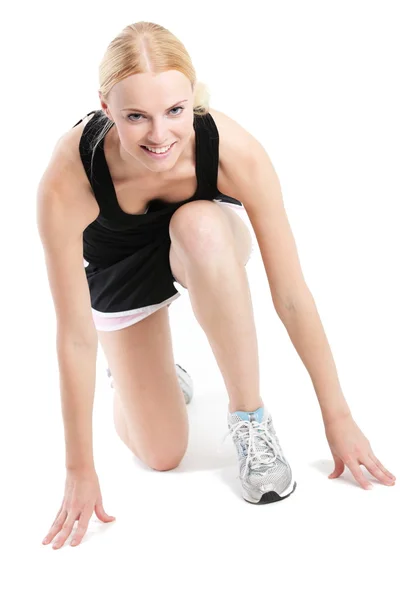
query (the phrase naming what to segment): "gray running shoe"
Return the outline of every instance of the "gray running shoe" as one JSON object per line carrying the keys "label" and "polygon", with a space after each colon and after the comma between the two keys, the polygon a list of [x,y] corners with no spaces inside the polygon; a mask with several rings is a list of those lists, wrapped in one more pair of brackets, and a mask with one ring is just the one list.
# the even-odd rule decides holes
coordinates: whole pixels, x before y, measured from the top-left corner
{"label": "gray running shoe", "polygon": [[[185,400],[186,404],[189,404],[193,396],[194,391],[192,379],[185,369],[183,369],[180,365],[176,364],[176,371],[180,386],[184,395]],[[107,375],[109,378],[111,388],[114,388],[114,381],[110,370],[107,366]]]}
{"label": "gray running shoe", "polygon": [[296,489],[296,483],[293,478],[290,465],[284,456],[273,425],[271,415],[264,406],[252,412],[237,411],[232,413],[228,412],[228,425],[229,431],[224,437],[223,442],[231,435],[237,450],[239,461],[239,476],[241,481],[243,498],[248,502],[256,504],[264,504],[279,501],[290,495]]}
{"label": "gray running shoe", "polygon": [[192,378],[187,372],[186,370],[182,368],[179,364],[175,364],[176,372],[178,377],[179,383],[184,395],[186,404],[189,404],[193,396],[194,391]]}

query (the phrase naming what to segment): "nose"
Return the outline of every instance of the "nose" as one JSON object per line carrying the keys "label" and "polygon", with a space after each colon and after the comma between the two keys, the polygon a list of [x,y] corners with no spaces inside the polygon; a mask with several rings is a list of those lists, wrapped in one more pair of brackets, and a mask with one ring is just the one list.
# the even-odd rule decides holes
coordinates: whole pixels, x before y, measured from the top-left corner
{"label": "nose", "polygon": [[148,135],[148,139],[152,144],[157,145],[161,145],[165,142],[168,142],[168,137],[167,128],[165,122],[163,122],[163,116],[159,119],[153,119],[152,126]]}

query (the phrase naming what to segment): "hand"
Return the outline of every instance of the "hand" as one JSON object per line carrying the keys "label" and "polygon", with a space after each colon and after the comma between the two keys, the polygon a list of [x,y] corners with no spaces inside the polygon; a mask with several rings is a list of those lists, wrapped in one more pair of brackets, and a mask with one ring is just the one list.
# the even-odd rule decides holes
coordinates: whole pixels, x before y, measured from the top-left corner
{"label": "hand", "polygon": [[372,450],[369,442],[357,425],[349,413],[325,424],[325,429],[326,435],[335,463],[335,469],[328,477],[332,479],[338,477],[343,473],[345,465],[349,468],[355,479],[363,489],[371,489],[373,486],[365,477],[359,465],[363,464],[373,476],[385,485],[394,485],[396,479],[380,462],[375,456]]}
{"label": "hand", "polygon": [[90,518],[94,509],[98,518],[104,522],[109,522],[115,520],[115,517],[110,516],[105,513],[102,502],[102,498],[97,475],[95,471],[92,470],[88,472],[76,471],[67,471],[63,502],[49,531],[42,543],[47,544],[61,531],[53,545],[53,550],[61,547],[70,534],[74,526],[75,520],[79,519],[78,526],[72,541],[70,545],[78,545],[86,532]]}

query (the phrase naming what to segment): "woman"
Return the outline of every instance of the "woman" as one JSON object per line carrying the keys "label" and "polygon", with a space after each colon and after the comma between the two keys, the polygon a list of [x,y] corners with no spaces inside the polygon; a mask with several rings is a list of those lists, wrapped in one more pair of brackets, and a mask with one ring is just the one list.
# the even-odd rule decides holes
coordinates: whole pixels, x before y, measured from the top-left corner
{"label": "woman", "polygon": [[57,318],[57,343],[66,444],[67,475],[64,500],[44,543],[50,542],[59,532],[54,548],[62,546],[78,518],[75,544],[81,542],[93,510],[102,521],[114,520],[104,510],[92,452],[92,416],[97,340],[101,342],[114,383],[114,419],[117,433],[134,454],[155,470],[175,469],[186,452],[188,437],[187,403],[192,395],[191,379],[182,367],[174,364],[167,307],[179,296],[175,283],[187,288],[195,315],[210,343],[229,393],[228,430],[237,448],[244,500],[254,503],[271,503],[289,496],[297,485],[280,446],[271,417],[260,396],[257,342],[250,292],[245,267],[251,252],[251,232],[245,221],[248,214],[260,248],[275,307],[311,377],[320,404],[327,437],[336,466],[330,477],[340,477],[346,463],[363,489],[369,485],[360,468],[361,463],[380,481],[391,486],[395,479],[376,458],[368,441],[354,422],[339,383],[333,359],[312,296],[304,280],[290,227],[284,210],[278,178],[264,149],[249,133],[223,113],[209,108],[206,90],[197,83],[194,69],[184,46],[165,27],[143,22],[126,27],[109,46],[100,66],[100,110],[90,112],[59,140],[49,165],[39,184],[38,221]]}

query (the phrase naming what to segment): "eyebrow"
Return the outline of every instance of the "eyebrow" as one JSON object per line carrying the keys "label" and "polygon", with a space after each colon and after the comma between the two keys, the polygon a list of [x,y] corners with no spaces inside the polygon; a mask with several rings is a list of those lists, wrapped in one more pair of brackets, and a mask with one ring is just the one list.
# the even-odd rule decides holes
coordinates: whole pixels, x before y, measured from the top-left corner
{"label": "eyebrow", "polygon": [[[135,108],[125,108],[120,111],[121,112],[128,111],[133,111],[139,113],[148,114],[146,111]],[[167,111],[171,109],[177,105],[177,104],[181,104],[188,101],[187,99],[176,102],[174,105],[173,105],[167,109],[166,109]]]}

